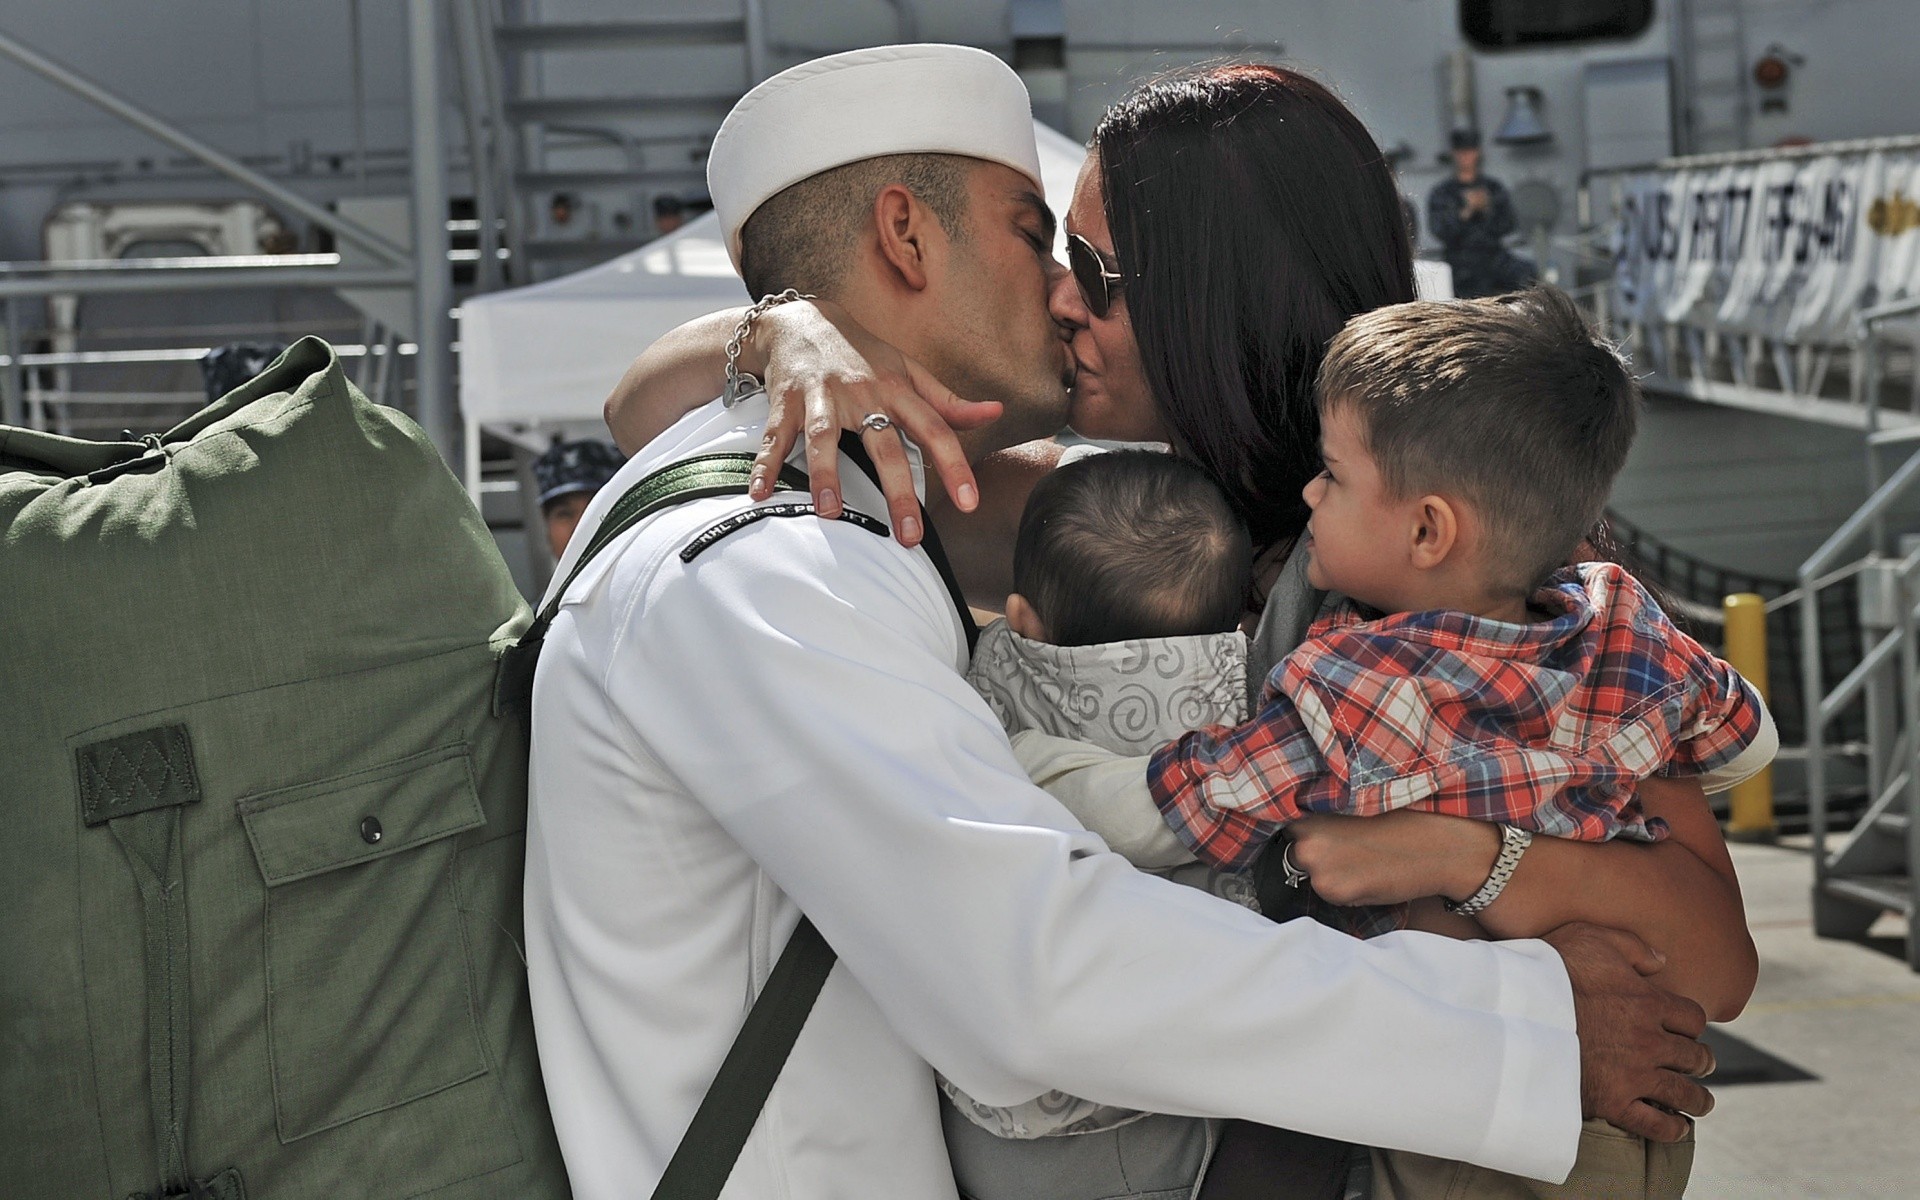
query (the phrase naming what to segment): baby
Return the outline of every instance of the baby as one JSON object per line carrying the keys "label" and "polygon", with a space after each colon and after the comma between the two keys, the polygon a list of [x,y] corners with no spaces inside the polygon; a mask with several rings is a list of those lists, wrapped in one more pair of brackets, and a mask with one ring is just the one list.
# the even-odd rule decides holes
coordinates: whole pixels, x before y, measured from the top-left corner
{"label": "baby", "polygon": [[1487,888],[1451,908],[1467,916],[1491,904],[1534,832],[1587,840],[1662,837],[1664,828],[1642,817],[1635,784],[1650,774],[1698,776],[1709,791],[1727,788],[1766,766],[1778,745],[1763,703],[1743,679],[1674,626],[1630,574],[1609,562],[1565,566],[1599,518],[1634,435],[1639,388],[1563,293],[1538,289],[1492,300],[1397,305],[1355,318],[1331,343],[1318,380],[1324,469],[1303,491],[1311,515],[1302,543],[1311,584],[1336,595],[1267,682],[1259,715],[1240,729],[1198,729],[1154,754],[1148,782],[1166,822],[1203,863],[1239,869],[1286,823],[1312,811],[1368,815],[1408,806],[1501,823],[1504,848]]}
{"label": "baby", "polygon": [[1035,487],[1024,512],[1015,543],[1015,592],[1006,601],[1006,618],[983,629],[968,676],[1009,730],[1031,729],[1086,741],[1121,754],[1144,754],[1199,725],[1236,724],[1247,716],[1246,639],[1237,629],[1250,585],[1251,559],[1248,531],[1223,494],[1199,469],[1169,455],[1138,449],[1091,455],[1060,467]]}
{"label": "baby", "polygon": [[[1636,800],[1637,780],[1653,774],[1697,776],[1709,791],[1730,787],[1769,763],[1778,743],[1763,704],[1741,677],[1674,627],[1630,574],[1610,563],[1567,565],[1598,518],[1633,438],[1639,391],[1622,363],[1563,294],[1541,289],[1493,300],[1399,305],[1355,318],[1331,343],[1318,380],[1325,468],[1303,491],[1312,516],[1301,544],[1312,585],[1333,594],[1301,645],[1272,671],[1252,722],[1194,729],[1154,752],[1148,768],[1149,793],[1166,826],[1205,867],[1242,871],[1280,828],[1309,812],[1370,815],[1408,806],[1498,823],[1503,843],[1485,886],[1457,903],[1419,905],[1421,926],[1471,936],[1469,917],[1494,903],[1535,833],[1591,840],[1662,837]],[[1077,761],[1031,720],[1015,741],[1024,761],[1081,819],[1129,857],[1166,863],[1164,846],[1140,831],[1137,791],[1115,785],[1140,760]],[[1654,1147],[1592,1122],[1564,1195],[1680,1195],[1692,1146]],[[1527,1182],[1409,1155],[1376,1155],[1378,1181],[1395,1195],[1529,1195]],[[1363,911],[1347,927],[1369,934],[1406,923],[1406,910]],[[1056,687],[1054,705],[1073,711],[1075,693]]]}

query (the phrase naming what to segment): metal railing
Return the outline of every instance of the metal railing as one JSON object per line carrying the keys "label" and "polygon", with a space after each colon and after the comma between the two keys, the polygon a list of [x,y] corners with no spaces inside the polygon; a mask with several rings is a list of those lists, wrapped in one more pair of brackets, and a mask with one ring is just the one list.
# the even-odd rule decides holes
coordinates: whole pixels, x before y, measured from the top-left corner
{"label": "metal railing", "polygon": [[[447,229],[447,152],[441,133],[440,12],[443,0],[409,0],[413,202],[412,246],[404,246],[303,196],[10,35],[0,31],[0,55],[166,145],[183,152],[287,212],[299,216],[372,258],[369,267],[342,267],[334,255],[328,263],[247,255],[220,260],[67,264],[10,264],[0,275],[0,308],[5,308],[5,367],[0,372],[0,420],[21,424],[27,412],[22,374],[32,356],[24,354],[17,299],[116,293],[162,293],[243,288],[400,289],[412,292],[418,352],[414,357],[415,407],[420,421],[450,463],[456,462],[459,437],[452,393],[449,252]],[[481,270],[493,270],[495,246],[482,237]],[[364,132],[356,125],[356,160],[364,171]],[[360,100],[356,35],[356,123]],[[379,354],[383,366],[400,356]],[[357,4],[350,15],[357,26]]]}
{"label": "metal railing", "polygon": [[[8,418],[3,423],[54,432],[67,436],[89,437],[128,429],[136,433],[163,432],[209,403],[204,390],[86,390],[71,388],[27,394],[19,385],[20,372],[47,368],[151,366],[200,362],[215,346],[201,345],[12,354],[0,352],[0,394]],[[330,344],[343,365],[354,364],[353,382],[374,402],[396,407],[402,387],[393,363],[417,354],[416,344],[389,339],[383,342],[358,343],[336,340]]]}
{"label": "metal railing", "polygon": [[[1887,910],[1908,917],[1907,959],[1920,971],[1920,933],[1913,918],[1920,905],[1920,838],[1911,837],[1911,816],[1920,810],[1920,549],[1893,545],[1888,522],[1897,505],[1920,492],[1920,451],[1882,480],[1878,457],[1883,446],[1915,440],[1907,428],[1880,429],[1880,376],[1868,371],[1863,399],[1867,415],[1869,498],[1800,566],[1801,683],[1806,696],[1807,784],[1815,875],[1812,900],[1815,930],[1824,937],[1861,936]],[[1828,734],[1843,715],[1863,709],[1866,736],[1868,808],[1847,835],[1833,839],[1829,817]],[[1820,636],[1821,594],[1840,576],[1855,580],[1864,648],[1858,664],[1829,689]],[[1876,361],[1883,323],[1920,312],[1920,301],[1863,311],[1854,322],[1854,340],[1867,362]]]}
{"label": "metal railing", "polygon": [[[1816,332],[1759,331],[1722,324],[1716,317],[1694,313],[1679,321],[1624,319],[1610,310],[1610,296],[1597,301],[1613,337],[1631,348],[1635,360],[1653,369],[1646,379],[1648,389],[1739,408],[1858,429],[1911,425],[1920,438],[1920,337],[1910,328],[1889,338],[1885,317],[1916,315],[1916,306],[1887,306],[1874,340],[1841,335],[1829,327]],[[1644,164],[1596,169],[1582,175],[1577,208],[1583,228],[1599,233],[1610,227],[1620,208],[1628,176],[1650,172],[1700,171],[1758,163],[1824,157],[1855,158],[1871,154],[1920,151],[1920,134],[1674,157]],[[1895,363],[1908,383],[1909,398],[1902,407],[1887,407],[1881,394]]]}
{"label": "metal railing", "polygon": [[[1803,631],[1798,618],[1802,592],[1792,580],[1771,579],[1709,563],[1664,542],[1610,511],[1605,519],[1612,550],[1641,578],[1656,587],[1662,607],[1699,641],[1717,650],[1723,646],[1724,599],[1731,594],[1752,593],[1764,599],[1768,672],[1772,687],[1767,700],[1783,745],[1799,745],[1805,738],[1806,693],[1801,677]],[[1855,570],[1850,569],[1819,579],[1819,648],[1824,687],[1833,688],[1862,657]],[[1856,712],[1841,713],[1828,732],[1829,751],[1844,745],[1846,753],[1856,753],[1866,733]]]}

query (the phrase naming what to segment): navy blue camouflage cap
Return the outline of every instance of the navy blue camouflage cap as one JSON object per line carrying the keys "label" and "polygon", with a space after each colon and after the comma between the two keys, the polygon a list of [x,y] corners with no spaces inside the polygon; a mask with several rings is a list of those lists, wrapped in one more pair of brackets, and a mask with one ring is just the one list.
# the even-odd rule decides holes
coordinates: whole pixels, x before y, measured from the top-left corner
{"label": "navy blue camouflage cap", "polygon": [[606,485],[626,461],[615,446],[602,440],[587,439],[557,443],[535,459],[530,467],[538,490],[537,502],[543,505],[556,498],[574,492],[594,492]]}

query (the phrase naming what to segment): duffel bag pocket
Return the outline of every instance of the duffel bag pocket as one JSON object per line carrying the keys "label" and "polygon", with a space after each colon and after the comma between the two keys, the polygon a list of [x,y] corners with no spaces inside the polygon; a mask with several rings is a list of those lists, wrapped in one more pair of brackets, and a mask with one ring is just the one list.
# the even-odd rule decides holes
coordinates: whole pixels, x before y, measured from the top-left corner
{"label": "duffel bag pocket", "polygon": [[474,1015],[471,972],[452,879],[456,835],[484,825],[467,746],[462,742],[335,778],[242,798],[237,806],[266,887],[265,938],[268,1044],[279,1137],[288,1142],[453,1086],[487,1070]]}

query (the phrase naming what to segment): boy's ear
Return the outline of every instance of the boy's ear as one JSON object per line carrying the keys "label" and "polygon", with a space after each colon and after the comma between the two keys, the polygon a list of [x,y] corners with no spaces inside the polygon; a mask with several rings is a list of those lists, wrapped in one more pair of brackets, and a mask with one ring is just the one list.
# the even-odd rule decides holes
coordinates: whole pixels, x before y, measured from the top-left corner
{"label": "boy's ear", "polygon": [[873,217],[882,259],[903,285],[914,291],[924,290],[929,284],[930,233],[939,223],[930,210],[904,185],[895,183],[881,189],[874,202]]}
{"label": "boy's ear", "polygon": [[1049,641],[1047,631],[1037,612],[1024,596],[1018,593],[1013,593],[1008,596],[1005,607],[1005,615],[1012,632],[1031,641],[1045,642]]}
{"label": "boy's ear", "polygon": [[1410,550],[1410,563],[1417,568],[1429,571],[1442,565],[1454,551],[1461,537],[1461,512],[1453,501],[1436,494],[1421,497],[1415,506],[1415,523]]}

